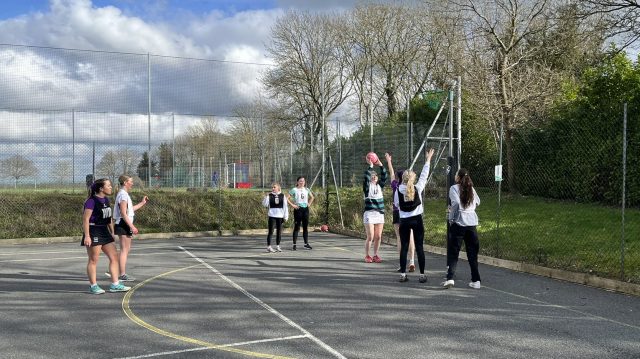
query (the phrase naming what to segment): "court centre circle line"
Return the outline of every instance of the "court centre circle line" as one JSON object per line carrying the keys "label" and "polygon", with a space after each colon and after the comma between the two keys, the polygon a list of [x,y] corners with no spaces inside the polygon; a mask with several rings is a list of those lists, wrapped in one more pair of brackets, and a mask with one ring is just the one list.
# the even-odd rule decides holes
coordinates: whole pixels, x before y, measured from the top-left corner
{"label": "court centre circle line", "polygon": [[130,300],[134,293],[148,283],[157,279],[185,270],[201,266],[203,264],[195,264],[197,265],[188,266],[163,273],[147,279],[130,289],[123,298],[122,303],[122,309],[127,317],[136,324],[146,329],[166,337],[171,338],[188,343],[197,345],[204,348],[230,352],[260,358],[283,359],[295,359],[289,357],[263,353],[254,352],[233,348],[226,345],[215,344],[193,338],[187,337],[161,329],[146,322],[137,316],[130,308]]}
{"label": "court centre circle line", "polygon": [[[35,262],[44,261],[57,260],[80,259],[87,259],[86,253],[84,256],[72,257],[56,257],[40,258],[22,259],[4,260],[0,260],[0,263],[19,262]],[[147,253],[133,254],[129,254],[129,256],[143,256],[158,255],[167,254],[164,252],[159,252],[157,253]]]}
{"label": "court centre circle line", "polygon": [[213,267],[181,246],[177,246],[183,251],[209,269],[232,286],[271,313],[275,315],[291,326],[297,329],[314,342],[337,358],[345,359],[347,358],[325,343],[305,329],[264,302],[247,291],[239,285],[230,279]]}

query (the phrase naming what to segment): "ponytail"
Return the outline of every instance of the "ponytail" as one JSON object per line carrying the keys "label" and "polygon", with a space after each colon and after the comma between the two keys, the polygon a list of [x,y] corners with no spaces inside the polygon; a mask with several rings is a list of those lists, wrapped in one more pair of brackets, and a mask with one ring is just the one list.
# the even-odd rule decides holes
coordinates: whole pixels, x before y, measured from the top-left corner
{"label": "ponytail", "polygon": [[466,208],[470,206],[474,200],[473,183],[469,174],[467,170],[463,168],[460,168],[457,173],[460,189],[460,200],[462,208]]}
{"label": "ponytail", "polygon": [[415,196],[415,181],[416,175],[414,171],[410,170],[405,170],[402,176],[403,185],[404,183],[406,186],[406,190],[405,199],[409,201],[413,201]]}
{"label": "ponytail", "polygon": [[92,183],[88,190],[88,198],[90,198],[101,191],[101,190],[109,180],[110,179],[105,178],[101,178]]}
{"label": "ponytail", "polygon": [[116,187],[116,191],[119,191],[120,188],[124,186],[124,185],[128,180],[132,178],[131,176],[125,175],[121,175],[120,177],[119,175],[118,182],[119,184],[117,188]]}

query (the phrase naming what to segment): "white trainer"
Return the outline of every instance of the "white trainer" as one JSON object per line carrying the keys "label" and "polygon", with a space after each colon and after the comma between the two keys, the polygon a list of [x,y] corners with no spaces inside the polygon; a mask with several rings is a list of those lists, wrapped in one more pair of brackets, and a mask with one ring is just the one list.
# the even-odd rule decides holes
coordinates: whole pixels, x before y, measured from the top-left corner
{"label": "white trainer", "polygon": [[474,281],[476,282],[471,282],[469,283],[469,287],[476,289],[480,289],[481,287],[481,282],[479,281]]}
{"label": "white trainer", "polygon": [[282,250],[280,246],[281,245],[277,245],[276,247],[276,251],[278,252],[282,252]]}
{"label": "white trainer", "polygon": [[450,279],[452,280],[447,280],[442,283],[442,286],[446,289],[448,289],[454,286],[454,280]]}
{"label": "white trainer", "polygon": [[270,246],[268,246],[266,252],[270,253],[274,253],[276,251]]}

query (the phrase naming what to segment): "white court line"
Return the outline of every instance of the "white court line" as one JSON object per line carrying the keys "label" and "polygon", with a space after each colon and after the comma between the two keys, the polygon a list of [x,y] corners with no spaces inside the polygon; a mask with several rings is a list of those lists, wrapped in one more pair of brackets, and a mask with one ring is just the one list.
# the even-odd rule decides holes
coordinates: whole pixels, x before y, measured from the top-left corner
{"label": "white court line", "polygon": [[640,330],[640,326],[637,326],[621,322],[611,319],[588,313],[571,308],[566,306],[549,303],[541,300],[530,297],[496,289],[495,288],[483,286],[483,287],[494,291],[512,296],[523,299],[529,300],[549,307],[561,309],[588,317],[590,317],[609,322],[623,326],[632,328]]}
{"label": "white court line", "polygon": [[242,293],[267,310],[278,317],[286,323],[302,332],[307,337],[337,358],[344,359],[347,358],[331,347],[291,320],[250,293],[217,270],[201,259],[182,247],[183,246],[177,246],[182,250],[196,260],[212,271],[217,275]]}
{"label": "white court line", "polygon": [[[138,356],[132,356],[128,357],[116,358],[117,359],[135,359],[156,357],[160,356],[178,354],[197,351],[208,350],[213,350],[216,348],[204,347],[198,347],[200,348],[195,348],[173,351],[169,351],[156,353],[152,353]],[[277,338],[257,340],[244,342],[234,343],[224,345],[220,345],[217,347],[229,347],[249,345],[253,344],[270,342],[290,340],[295,339],[306,338],[306,335],[299,335],[297,336],[292,336]]]}

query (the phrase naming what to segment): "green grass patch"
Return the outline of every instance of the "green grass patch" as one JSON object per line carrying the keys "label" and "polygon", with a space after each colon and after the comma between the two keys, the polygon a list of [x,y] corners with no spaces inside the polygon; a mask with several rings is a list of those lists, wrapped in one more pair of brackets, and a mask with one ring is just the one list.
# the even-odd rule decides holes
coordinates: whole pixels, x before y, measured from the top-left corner
{"label": "green grass patch", "polygon": [[[503,196],[499,210],[495,192],[479,189],[482,204],[477,208],[481,223],[478,228],[481,244],[481,254],[499,258],[586,273],[633,282],[640,283],[640,209],[626,209],[624,246],[622,242],[622,220],[621,209],[592,204],[587,204],[520,196]],[[182,232],[197,231],[254,229],[267,227],[266,209],[260,205],[264,191],[228,190],[219,191],[151,190],[134,190],[131,195],[135,204],[146,194],[151,201],[136,213],[136,224],[142,233]],[[0,192],[0,238],[20,238],[78,236],[79,241],[82,232],[81,223],[82,205],[87,196],[79,191],[68,193],[62,190],[35,191],[19,190]],[[425,243],[445,248],[446,240],[446,199],[428,192],[425,202]],[[340,188],[340,194],[345,228],[364,232],[362,222],[363,196],[360,188]],[[325,193],[316,193],[316,201],[311,209],[310,225],[324,224]],[[328,222],[330,226],[338,225],[340,220],[335,191],[331,190]],[[393,237],[390,190],[386,199],[388,210],[386,217],[385,234]],[[284,227],[292,227],[292,215]]]}

